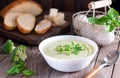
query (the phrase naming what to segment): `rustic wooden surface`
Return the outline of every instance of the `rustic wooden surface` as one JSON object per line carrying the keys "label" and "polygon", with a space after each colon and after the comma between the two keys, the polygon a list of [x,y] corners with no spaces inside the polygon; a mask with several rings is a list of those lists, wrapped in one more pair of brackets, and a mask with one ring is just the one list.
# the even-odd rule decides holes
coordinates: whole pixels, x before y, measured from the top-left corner
{"label": "rustic wooden surface", "polygon": [[[27,53],[28,57],[26,61],[27,67],[35,71],[35,74],[29,78],[84,78],[85,75],[89,72],[95,67],[101,64],[105,56],[108,52],[112,50],[116,50],[116,49],[120,51],[120,43],[118,42],[105,46],[99,46],[99,50],[97,54],[89,66],[84,69],[80,71],[70,73],[66,73],[60,72],[55,70],[50,67],[49,66],[44,59],[40,53],[38,49],[38,46],[30,46],[26,45],[27,47]],[[69,11],[74,12],[84,10],[88,9],[87,8],[87,4],[91,1],[97,1],[95,0],[33,0],[39,3],[43,6],[43,9],[48,11],[50,7],[51,8],[54,7],[59,9],[61,11]],[[21,74],[11,75],[12,76],[7,75],[6,71],[10,68],[11,68],[12,64],[11,59],[9,54],[3,54],[1,48],[3,44],[7,39],[4,38],[0,36],[0,78],[27,78]],[[95,78],[119,78],[120,76],[120,59],[118,59],[118,61],[113,65],[109,67],[104,68],[97,74]],[[7,1],[0,0],[0,10],[5,6],[9,4],[11,2],[15,0],[5,0]],[[66,34],[70,34],[74,35],[74,33],[73,32],[69,32]],[[22,43],[15,42],[16,46],[17,45]],[[0,22],[2,22],[3,21],[0,16]],[[115,1],[117,0],[113,0]]]}
{"label": "rustic wooden surface", "polygon": [[[87,4],[92,1],[99,1],[97,0],[32,0],[35,1],[40,4],[42,5],[44,11],[45,10],[49,10],[49,8],[54,8],[52,7],[57,8],[61,11],[68,11],[72,12],[76,11],[87,10],[88,9]],[[0,10],[10,3],[14,1],[16,0],[5,0],[7,1],[0,0]]]}
{"label": "rustic wooden surface", "polygon": [[[60,72],[55,70],[50,67],[49,66],[43,58],[38,49],[38,46],[27,46],[27,53],[28,57],[26,61],[27,66],[28,68],[33,70],[35,71],[35,75],[34,75],[29,78],[84,78],[85,75],[91,70],[95,67],[101,64],[103,60],[103,59],[108,52],[112,50],[116,50],[116,49],[120,51],[120,46],[119,42],[118,42],[105,46],[99,46],[99,50],[97,54],[91,63],[88,67],[80,71],[75,72],[71,73],[66,73]],[[1,50],[1,47],[0,48],[0,78],[27,78],[25,77],[21,74],[13,75],[11,76],[7,75],[6,71],[12,66],[11,59],[9,54],[3,54]],[[104,68],[97,74],[95,78],[119,78],[120,76],[120,59],[118,59],[118,61],[113,65],[109,67]],[[0,38],[0,46],[7,40],[1,37]],[[74,35],[74,33],[73,32],[70,32],[66,34],[70,34]],[[18,44],[20,44],[15,42],[17,46]]]}
{"label": "rustic wooden surface", "polygon": [[[22,34],[18,31],[17,27],[16,29],[12,31],[8,31],[4,29],[4,25],[2,22],[0,25],[0,36],[12,39],[20,42],[25,43],[29,45],[33,45],[31,46],[35,45],[39,45],[39,44],[42,40],[51,36],[60,35],[60,34],[64,34],[70,30],[72,19],[72,14],[74,13],[70,12],[64,12],[65,14],[65,19],[67,22],[68,23],[62,26],[51,27],[49,31],[48,29],[48,32],[44,34],[40,35],[35,33],[34,29],[30,34]],[[36,17],[36,24],[38,24],[41,20],[45,19],[43,17],[44,15],[48,15],[50,13],[48,12],[44,11],[46,12],[44,12],[39,16]]]}
{"label": "rustic wooden surface", "polygon": [[[48,12],[49,8],[54,8],[52,7],[57,8],[61,11],[65,11],[76,12],[86,10],[88,10],[88,8],[87,4],[92,1],[99,1],[97,0],[32,0],[35,1],[40,4],[42,5],[43,9],[43,10],[47,10]],[[4,0],[6,1],[0,0],[0,10],[2,10],[5,6],[14,1],[16,0]],[[120,12],[120,8],[119,10],[120,4],[119,6],[120,1],[118,0],[112,0],[113,2],[111,6],[113,7]],[[1,17],[0,20],[1,22]]]}

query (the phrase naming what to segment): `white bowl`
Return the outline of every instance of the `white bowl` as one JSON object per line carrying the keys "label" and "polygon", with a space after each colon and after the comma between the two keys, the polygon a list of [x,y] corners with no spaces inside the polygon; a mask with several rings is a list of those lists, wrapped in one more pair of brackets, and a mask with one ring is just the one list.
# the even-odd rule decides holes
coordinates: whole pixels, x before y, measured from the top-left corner
{"label": "white bowl", "polygon": [[[56,36],[48,38],[44,40],[39,44],[39,48],[40,52],[50,67],[51,67],[56,70],[64,72],[72,72],[81,70],[88,66],[91,62],[98,51],[98,47],[96,43],[93,41],[89,39],[78,36],[68,35],[63,35],[59,36]],[[64,59],[59,59],[49,56],[44,53],[43,49],[48,43],[58,40],[62,40],[63,39],[77,39],[81,41],[83,41],[90,44],[90,45],[94,47],[94,51],[93,54],[92,54],[89,56],[84,58],[76,59],[66,59],[62,60]]]}

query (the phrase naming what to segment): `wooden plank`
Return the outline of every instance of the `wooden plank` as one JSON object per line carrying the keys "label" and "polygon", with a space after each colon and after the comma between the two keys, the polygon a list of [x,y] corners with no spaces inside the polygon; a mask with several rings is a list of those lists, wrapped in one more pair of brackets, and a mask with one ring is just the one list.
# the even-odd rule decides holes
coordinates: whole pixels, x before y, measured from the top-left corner
{"label": "wooden plank", "polygon": [[[84,78],[82,77],[88,73],[88,71],[89,71],[94,67],[95,63],[96,60],[94,59],[91,65],[83,70],[77,72],[71,73],[65,73],[59,72],[50,68],[43,58],[39,52],[38,47],[28,47],[27,52],[28,57],[26,61],[27,67],[30,69],[34,70],[37,73],[29,78],[42,78],[40,77],[45,78]],[[21,74],[14,75],[12,76],[8,76],[5,71],[6,71],[10,68],[12,64],[11,63],[10,57],[9,56],[5,58],[4,61],[3,60],[0,64],[0,70],[4,70],[0,72],[0,74],[1,78],[26,78]],[[117,48],[118,43],[114,43],[116,44],[110,44],[112,45],[102,47],[100,50],[99,56],[98,57],[97,64],[98,66],[106,54],[110,51],[114,49],[118,49]],[[111,78],[110,75],[111,77],[112,71],[112,67],[107,67],[109,68],[105,68],[99,72],[96,78]],[[116,71],[115,73],[119,71],[119,69],[117,69],[118,67],[114,70]],[[115,74],[116,78],[117,78],[119,73],[116,76]],[[106,73],[105,77],[104,74],[104,73]],[[7,66],[6,64],[7,62]],[[117,64],[119,64],[118,62]],[[2,69],[3,68],[5,69]]]}
{"label": "wooden plank", "polygon": [[7,76],[7,71],[10,67],[11,68],[12,65],[10,56],[6,57],[0,64],[0,71],[1,69],[0,73],[0,77],[3,78],[7,78],[8,74]]}
{"label": "wooden plank", "polygon": [[95,58],[92,63],[86,68],[78,72],[73,73],[75,72],[69,74],[69,78],[84,78],[85,75],[88,74],[89,71],[94,68],[95,63],[95,61],[96,63]]}
{"label": "wooden plank", "polygon": [[4,37],[3,39],[0,35],[0,54],[2,54],[2,45],[6,40]]}
{"label": "wooden plank", "polygon": [[13,1],[14,0],[8,0],[4,1],[0,0],[0,11],[2,9],[7,5]]}
{"label": "wooden plank", "polygon": [[0,45],[2,45],[6,40],[4,37],[3,39],[0,35]]}
{"label": "wooden plank", "polygon": [[53,0],[53,7],[59,9],[59,11],[64,11],[64,0]]}
{"label": "wooden plank", "polygon": [[82,11],[88,9],[87,6],[90,1],[91,0],[86,0],[82,1],[80,0],[76,0],[76,11]]}
{"label": "wooden plank", "polygon": [[[46,10],[47,10],[52,7],[53,3],[52,5],[52,0],[33,0],[36,2],[42,5],[43,9]],[[14,1],[15,0],[8,0],[4,1],[0,0],[0,10],[4,8],[5,6]]]}
{"label": "wooden plank", "polygon": [[67,35],[76,35],[74,31],[72,30],[70,30],[70,31],[65,34]]}
{"label": "wooden plank", "polygon": [[[32,49],[32,53],[34,53],[36,51],[35,55],[34,56],[32,54],[30,58],[33,56],[34,58],[36,55],[36,60],[35,58],[36,61],[34,63],[36,67],[36,70],[37,74],[36,72],[37,78],[42,78],[40,77],[44,78],[48,78],[50,73],[51,73],[52,69],[51,69],[43,58],[38,49],[38,47]],[[33,59],[33,61],[34,61],[34,60]],[[30,62],[31,62],[31,61],[30,60]],[[33,66],[32,65],[32,67],[33,67]],[[34,77],[33,76],[33,78],[34,78]]]}
{"label": "wooden plank", "polygon": [[[70,73],[69,78],[85,78],[83,77],[87,75],[89,71],[93,69],[96,63],[99,53],[99,50],[96,55],[92,61],[90,65],[87,65],[89,66],[84,69],[78,72],[74,73]],[[99,46],[99,48],[100,48],[100,47]]]}
{"label": "wooden plank", "polygon": [[12,75],[9,75],[5,78],[23,78],[22,75],[23,74],[16,74]]}
{"label": "wooden plank", "polygon": [[[114,71],[113,69],[113,74],[112,78],[116,78],[120,77],[120,56],[119,58],[115,64]],[[120,53],[120,42],[119,44],[119,49],[118,49]]]}
{"label": "wooden plank", "polygon": [[7,54],[0,54],[0,64],[3,60],[4,62],[4,59],[9,55]]}
{"label": "wooden plank", "polygon": [[[45,34],[39,35],[34,32],[36,31],[33,31],[29,34],[24,35],[26,34],[22,34],[16,29],[12,31],[8,31],[3,28],[4,24],[2,24],[4,23],[0,24],[0,35],[4,37],[12,39],[22,43],[25,43],[29,45],[38,45],[43,39],[53,36],[57,35],[64,34],[70,30],[71,21],[72,17],[71,19],[72,13],[70,12],[65,12],[65,20],[69,23],[65,25],[67,26],[61,26],[51,27],[51,29],[47,32]],[[44,13],[37,17],[36,23],[37,23],[42,20],[44,15],[47,14],[48,14],[48,12],[44,12]]]}
{"label": "wooden plank", "polygon": [[75,8],[76,6],[76,11],[79,11],[88,10],[88,3],[92,1],[98,1],[96,0],[83,0],[85,1],[79,0],[75,0],[75,6],[76,4]]}
{"label": "wooden plank", "polygon": [[[101,47],[100,51],[96,64],[96,66],[101,65],[99,64],[103,63],[104,58],[107,54],[109,52],[113,50],[116,50],[118,47],[118,43],[114,43],[106,46]],[[114,66],[112,66],[104,68],[99,72],[98,73],[95,78],[111,78],[113,67]]]}
{"label": "wooden plank", "polygon": [[69,73],[61,72],[54,70],[53,71],[50,75],[49,78],[69,78]]}
{"label": "wooden plank", "polygon": [[52,5],[53,7],[52,0],[34,0],[37,2],[41,4],[43,9],[43,10],[47,10],[48,11],[50,7],[51,9]]}
{"label": "wooden plank", "polygon": [[64,0],[64,11],[68,11],[75,12],[75,0]]}

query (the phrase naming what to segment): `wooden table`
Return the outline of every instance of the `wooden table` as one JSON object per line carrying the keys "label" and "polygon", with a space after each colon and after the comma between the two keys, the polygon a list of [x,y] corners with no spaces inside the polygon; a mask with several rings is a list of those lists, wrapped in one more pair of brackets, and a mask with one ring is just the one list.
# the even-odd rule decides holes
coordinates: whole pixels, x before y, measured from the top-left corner
{"label": "wooden table", "polygon": [[[96,56],[90,65],[86,68],[80,71],[71,73],[65,73],[57,71],[48,66],[48,65],[44,59],[43,58],[38,49],[38,46],[27,46],[27,51],[28,57],[26,61],[27,66],[28,68],[33,70],[35,71],[35,75],[34,75],[29,78],[84,78],[85,75],[95,67],[101,64],[103,60],[103,59],[105,56],[109,51],[118,49],[120,52],[120,46],[119,42],[118,42],[105,46],[99,46],[99,50]],[[10,55],[6,54],[2,54],[1,48],[2,44],[7,40],[1,37],[0,38],[0,54],[1,52],[0,57],[0,78],[26,78],[21,74],[13,75],[11,76],[7,75],[6,71],[10,68],[11,68],[12,65]],[[120,78],[120,60],[119,58],[115,65],[113,65],[109,67],[107,67],[103,69],[99,72],[95,78]],[[20,43],[16,43],[16,45],[18,44]],[[70,34],[72,34],[71,32]]]}

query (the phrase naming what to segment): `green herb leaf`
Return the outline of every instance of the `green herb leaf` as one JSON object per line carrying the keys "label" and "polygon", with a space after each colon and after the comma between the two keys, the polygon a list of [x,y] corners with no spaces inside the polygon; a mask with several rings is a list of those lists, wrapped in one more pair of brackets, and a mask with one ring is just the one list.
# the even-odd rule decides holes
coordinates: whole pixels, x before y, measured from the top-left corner
{"label": "green herb leaf", "polygon": [[16,67],[12,67],[11,69],[7,70],[8,75],[11,75],[17,73],[15,71]]}
{"label": "green herb leaf", "polygon": [[115,26],[114,25],[110,25],[109,33],[110,32],[112,32],[115,28]]}
{"label": "green herb leaf", "polygon": [[108,16],[112,18],[113,19],[114,19],[118,18],[119,14],[119,12],[117,12],[114,8],[110,8],[108,12]]}
{"label": "green herb leaf", "polygon": [[116,29],[114,28],[116,27],[120,27],[120,20],[118,19],[119,15],[119,14],[114,8],[110,8],[108,12],[108,15],[104,16],[100,18],[97,18],[89,17],[89,22],[93,23],[91,24],[105,25],[106,27],[106,31],[111,32]]}
{"label": "green herb leaf", "polygon": [[64,51],[63,47],[61,45],[59,46],[55,49],[61,53]]}
{"label": "green herb leaf", "polygon": [[57,46],[56,49],[59,53],[63,54],[67,54],[68,55],[73,54],[78,55],[79,52],[80,54],[80,51],[84,50],[85,47],[84,46],[80,44],[76,44],[73,42],[70,43],[72,44],[61,45]]}
{"label": "green herb leaf", "polygon": [[106,25],[108,23],[109,19],[109,17],[108,16],[104,16],[100,18],[99,18],[97,23],[96,24],[102,25]]}
{"label": "green herb leaf", "polygon": [[15,72],[16,73],[18,74],[21,73],[21,69],[16,67]]}
{"label": "green herb leaf", "polygon": [[115,26],[120,27],[120,20],[116,20],[115,22]]}
{"label": "green herb leaf", "polygon": [[88,21],[92,23],[92,24],[96,24],[99,23],[98,20],[98,18],[90,17],[89,17]]}
{"label": "green herb leaf", "polygon": [[26,69],[26,65],[24,64],[14,64],[12,68],[7,71],[7,72],[9,75],[21,73],[22,71]]}
{"label": "green herb leaf", "polygon": [[32,76],[34,73],[34,71],[32,70],[24,70],[22,73],[26,76]]}

